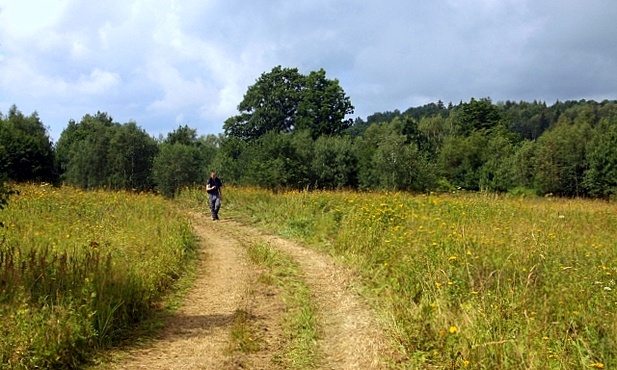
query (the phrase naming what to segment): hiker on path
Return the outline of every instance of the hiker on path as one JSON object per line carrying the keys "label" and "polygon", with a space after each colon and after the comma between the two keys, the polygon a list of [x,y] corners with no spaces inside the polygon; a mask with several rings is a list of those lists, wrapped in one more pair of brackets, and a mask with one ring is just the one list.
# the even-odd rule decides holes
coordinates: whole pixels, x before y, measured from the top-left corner
{"label": "hiker on path", "polygon": [[217,176],[215,171],[212,171],[209,178],[207,182],[206,190],[209,195],[209,204],[211,211],[212,220],[219,220],[218,212],[221,206],[222,194],[222,182]]}

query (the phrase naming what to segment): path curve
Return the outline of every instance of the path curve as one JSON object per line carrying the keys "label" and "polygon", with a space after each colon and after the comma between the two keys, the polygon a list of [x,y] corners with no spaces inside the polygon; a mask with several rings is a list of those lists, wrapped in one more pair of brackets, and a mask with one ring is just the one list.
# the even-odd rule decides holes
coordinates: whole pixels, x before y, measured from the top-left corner
{"label": "path curve", "polygon": [[[353,274],[327,256],[280,237],[269,235],[231,220],[214,222],[201,214],[192,214],[194,229],[199,239],[200,249],[200,261],[194,286],[187,294],[181,308],[165,322],[165,327],[154,342],[129,351],[127,355],[107,365],[106,369],[212,369],[269,369],[268,345],[251,361],[235,361],[230,354],[230,330],[236,311],[246,305],[245,297],[256,292],[248,293],[256,274],[255,266],[247,261],[246,246],[264,242],[295,260],[299,265],[316,306],[320,332],[318,350],[322,357],[318,362],[318,369],[387,369],[386,358],[392,358],[392,349],[383,331],[370,310],[355,291]],[[268,292],[267,296],[251,299],[262,306],[280,298]],[[271,318],[259,325],[274,326],[283,312],[274,312]],[[276,328],[267,329],[275,333]],[[283,311],[283,305],[277,307]]]}
{"label": "path curve", "polygon": [[371,311],[355,291],[352,272],[341,265],[335,264],[331,258],[314,250],[306,248],[297,243],[276,236],[264,234],[252,228],[235,223],[227,223],[237,239],[260,239],[294,259],[304,273],[307,284],[312,293],[312,298],[317,307],[318,318],[321,331],[319,347],[324,356],[321,369],[386,369],[385,359],[391,358],[392,351],[383,330],[375,319]]}
{"label": "path curve", "polygon": [[199,264],[194,285],[186,296],[180,309],[166,320],[164,328],[154,343],[145,345],[145,347],[133,350],[113,368],[118,369],[170,369],[222,369],[235,368],[233,361],[228,355],[229,333],[236,311],[241,305],[242,299],[248,286],[249,272],[245,249],[237,240],[226,237],[221,229],[208,227],[209,219],[200,215],[193,215],[194,229],[200,244]]}

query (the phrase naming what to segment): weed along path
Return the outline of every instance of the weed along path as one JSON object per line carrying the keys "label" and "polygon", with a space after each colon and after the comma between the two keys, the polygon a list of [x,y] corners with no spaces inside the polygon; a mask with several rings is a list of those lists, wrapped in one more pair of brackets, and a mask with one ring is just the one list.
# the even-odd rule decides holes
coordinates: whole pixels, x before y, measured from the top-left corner
{"label": "weed along path", "polygon": [[[372,314],[352,288],[353,275],[326,256],[279,237],[265,234],[231,220],[213,222],[203,215],[193,214],[194,226],[201,248],[201,256],[194,285],[186,295],[180,309],[166,320],[164,327],[156,339],[126,352],[96,369],[381,369],[387,369],[386,360],[392,353],[385,336]],[[295,310],[314,320],[314,324],[300,324],[298,330],[313,332],[314,336],[290,332],[295,327],[289,323],[289,312]],[[312,309],[292,305],[299,287],[306,287],[309,304],[299,303]],[[254,249],[261,250],[263,260],[254,257]],[[282,261],[275,265],[263,262],[273,260]]]}

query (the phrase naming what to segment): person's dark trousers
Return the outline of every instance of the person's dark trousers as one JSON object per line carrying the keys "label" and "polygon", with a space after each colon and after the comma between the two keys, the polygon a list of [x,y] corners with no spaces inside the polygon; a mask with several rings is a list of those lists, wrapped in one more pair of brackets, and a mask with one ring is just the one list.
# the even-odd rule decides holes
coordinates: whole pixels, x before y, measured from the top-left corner
{"label": "person's dark trousers", "polygon": [[221,204],[219,194],[209,194],[209,203],[211,211],[211,215],[213,220],[218,220],[219,218],[218,214]]}

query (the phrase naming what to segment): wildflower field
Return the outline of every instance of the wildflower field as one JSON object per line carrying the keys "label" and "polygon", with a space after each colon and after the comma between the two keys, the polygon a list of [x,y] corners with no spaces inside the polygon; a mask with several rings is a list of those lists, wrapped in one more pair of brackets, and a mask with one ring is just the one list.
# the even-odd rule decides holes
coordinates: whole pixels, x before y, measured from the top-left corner
{"label": "wildflower field", "polygon": [[188,218],[173,203],[155,195],[97,191],[87,192],[68,187],[56,188],[44,185],[18,185],[18,194],[11,196],[8,207],[0,213],[5,228],[0,228],[0,368],[17,369],[48,368],[75,368],[90,355],[93,348],[102,348],[125,335],[128,328],[151,315],[154,307],[176,279],[183,274],[186,262],[193,254],[195,244]]}
{"label": "wildflower field", "polygon": [[[358,271],[364,286],[364,293],[380,315],[404,355],[397,362],[401,368],[552,369],[617,368],[617,205],[599,201],[547,198],[526,198],[479,194],[414,195],[398,193],[314,192],[294,192],[274,194],[263,190],[228,188],[223,209],[227,214],[289,237],[300,239],[337,257]],[[186,191],[180,199],[190,204],[203,203],[201,191]]]}

